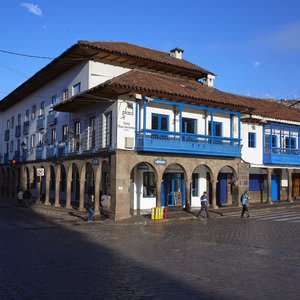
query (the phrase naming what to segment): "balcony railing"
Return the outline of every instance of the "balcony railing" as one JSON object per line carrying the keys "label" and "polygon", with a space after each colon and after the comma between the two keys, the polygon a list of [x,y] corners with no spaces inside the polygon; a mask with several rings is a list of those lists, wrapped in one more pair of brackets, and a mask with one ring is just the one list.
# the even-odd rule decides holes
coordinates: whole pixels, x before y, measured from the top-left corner
{"label": "balcony railing", "polygon": [[58,149],[58,157],[64,157],[68,155],[68,147],[66,142],[60,142],[57,147]]}
{"label": "balcony railing", "polygon": [[16,125],[15,130],[15,137],[18,138],[20,137],[21,133],[21,125]]}
{"label": "balcony railing", "polygon": [[44,157],[44,148],[43,146],[39,146],[37,147],[36,148],[36,159],[43,159]]}
{"label": "balcony railing", "polygon": [[47,124],[50,125],[55,125],[57,120],[57,112],[55,111],[50,111],[47,117]]}
{"label": "balcony railing", "polygon": [[271,150],[269,146],[264,148],[263,159],[263,163],[266,164],[277,164],[296,165],[300,165],[300,153],[299,149],[271,147]]}
{"label": "balcony railing", "polygon": [[45,115],[40,115],[39,117],[38,115],[36,126],[37,130],[41,130],[45,128]]}
{"label": "balcony railing", "polygon": [[27,161],[28,155],[28,150],[26,149],[25,148],[22,152],[22,161]]}
{"label": "balcony railing", "polygon": [[20,151],[15,151],[14,156],[13,158],[18,162],[20,162],[20,157],[21,159],[20,155]]}
{"label": "balcony railing", "polygon": [[48,145],[46,148],[46,158],[50,158],[57,157],[57,148],[55,144],[50,144],[52,145]]}
{"label": "balcony railing", "polygon": [[236,157],[240,157],[241,154],[240,139],[212,136],[191,134],[185,133],[171,132],[152,130],[145,130],[137,133],[137,145],[136,147],[138,151],[170,152],[173,153],[184,153],[195,154],[212,155]]}
{"label": "balcony railing", "polygon": [[5,129],[5,134],[4,139],[5,141],[9,141],[9,136],[10,132],[8,128],[6,131]]}
{"label": "balcony railing", "polygon": [[23,124],[23,134],[25,135],[29,134],[29,121],[25,121]]}

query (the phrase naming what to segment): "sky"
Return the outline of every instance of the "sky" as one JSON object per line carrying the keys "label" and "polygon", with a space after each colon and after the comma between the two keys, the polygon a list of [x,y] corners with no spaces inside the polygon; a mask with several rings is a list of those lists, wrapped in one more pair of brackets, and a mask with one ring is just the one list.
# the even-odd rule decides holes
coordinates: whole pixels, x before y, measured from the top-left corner
{"label": "sky", "polygon": [[228,92],[255,97],[283,99],[300,99],[300,1],[296,0],[217,0],[211,1],[189,0],[153,0],[149,1],[137,0],[115,0],[111,1],[93,0],[78,1],[74,0],[43,0],[29,1],[2,0],[0,14],[0,100],[7,95],[51,61],[47,59],[28,57],[4,53],[6,51],[35,56],[55,58],[79,40],[124,41],[167,52],[176,47],[184,49],[183,58],[216,74],[215,88]]}

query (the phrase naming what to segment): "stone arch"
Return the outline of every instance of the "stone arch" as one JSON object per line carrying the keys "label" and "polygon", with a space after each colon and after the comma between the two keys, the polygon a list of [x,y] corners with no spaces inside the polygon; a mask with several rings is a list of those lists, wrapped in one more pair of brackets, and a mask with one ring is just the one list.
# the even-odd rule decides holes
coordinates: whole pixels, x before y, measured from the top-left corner
{"label": "stone arch", "polygon": [[131,169],[130,176],[130,210],[131,214],[138,214],[143,213],[143,211],[148,212],[151,208],[156,206],[157,202],[157,190],[158,174],[156,168],[151,164],[147,162],[139,162]]}
{"label": "stone arch", "polygon": [[85,165],[85,193],[89,193],[92,192],[94,193],[95,188],[94,184],[95,182],[94,169],[91,163],[90,162],[86,162]]}
{"label": "stone arch", "polygon": [[185,184],[189,183],[187,173],[185,169],[181,164],[175,163],[170,163],[165,169],[162,176],[161,191],[161,206],[181,207],[185,208],[188,203],[189,206],[186,190],[190,191],[190,187]]}
{"label": "stone arch", "polygon": [[226,205],[238,204],[238,189],[237,184],[238,176],[236,171],[233,166],[228,165],[226,165],[219,169],[218,173],[214,174],[218,177],[215,177],[216,181],[216,205],[220,207]]}
{"label": "stone arch", "polygon": [[79,169],[76,163],[74,162],[73,162],[68,173],[68,179],[71,174],[72,181],[71,188],[71,203],[73,207],[78,208],[79,206],[79,196],[80,182]]}
{"label": "stone arch", "polygon": [[66,207],[66,196],[67,178],[67,173],[64,164],[60,164],[60,177],[59,196],[60,202],[59,200],[60,205]]}
{"label": "stone arch", "polygon": [[56,183],[55,181],[56,177],[54,165],[50,164],[49,167],[49,184],[50,182],[49,189],[49,200],[52,205],[54,205],[55,201],[55,193]]}
{"label": "stone arch", "polygon": [[210,205],[212,204],[212,187],[213,179],[214,177],[213,172],[209,166],[205,164],[200,164],[194,168],[192,172],[192,176],[191,181],[192,181],[191,188],[191,207],[199,207],[200,205],[200,197],[203,193],[205,191],[207,192],[208,198]]}

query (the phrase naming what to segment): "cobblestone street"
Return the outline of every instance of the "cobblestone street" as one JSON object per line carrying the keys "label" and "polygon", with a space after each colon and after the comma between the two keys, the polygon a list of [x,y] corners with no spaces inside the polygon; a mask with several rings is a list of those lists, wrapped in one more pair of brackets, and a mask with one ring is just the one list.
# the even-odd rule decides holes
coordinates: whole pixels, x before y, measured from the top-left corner
{"label": "cobblestone street", "polygon": [[[1,242],[0,287],[0,299],[167,299],[299,299],[300,291],[300,238],[299,234],[300,223],[295,221],[300,214],[300,207],[280,208],[272,208],[256,212],[250,210],[251,219],[240,219],[239,213],[213,217],[209,219],[202,218],[164,222],[114,222],[107,220],[92,225],[85,222],[42,215],[25,209],[3,206],[0,209],[0,238]],[[281,218],[281,223],[271,218],[275,215]]]}

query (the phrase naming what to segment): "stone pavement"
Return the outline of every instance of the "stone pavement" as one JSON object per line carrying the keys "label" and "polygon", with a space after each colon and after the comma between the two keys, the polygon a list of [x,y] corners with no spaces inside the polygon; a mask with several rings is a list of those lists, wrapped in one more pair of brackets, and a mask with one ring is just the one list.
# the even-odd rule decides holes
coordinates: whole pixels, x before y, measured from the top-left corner
{"label": "stone pavement", "polygon": [[[170,219],[152,221],[146,217],[135,217],[117,222],[109,220],[99,220],[93,225],[62,211],[59,216],[53,207],[53,213],[43,211],[43,206],[31,210],[3,204],[0,208],[0,300],[71,299],[209,299],[299,299],[300,291],[300,234],[300,223],[276,223],[267,220],[263,222],[254,219],[226,218],[225,208],[221,208],[225,217],[211,212],[212,218],[195,218],[189,213],[175,212],[173,222],[171,211]],[[300,213],[300,207],[296,205],[282,207],[274,205],[270,210]],[[181,219],[181,213],[189,217]]]}

